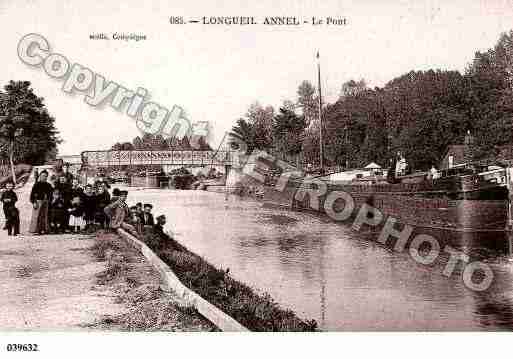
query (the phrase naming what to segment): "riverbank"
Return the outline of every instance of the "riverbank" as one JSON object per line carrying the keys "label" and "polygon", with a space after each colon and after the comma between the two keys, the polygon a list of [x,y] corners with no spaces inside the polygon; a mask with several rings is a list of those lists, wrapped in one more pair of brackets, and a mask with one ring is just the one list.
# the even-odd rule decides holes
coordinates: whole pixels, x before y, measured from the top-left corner
{"label": "riverbank", "polygon": [[115,302],[123,305],[126,310],[122,313],[104,316],[99,320],[86,326],[89,328],[108,330],[133,331],[185,331],[189,332],[204,331],[217,331],[216,327],[203,317],[194,309],[185,305],[183,301],[173,293],[165,292],[161,289],[159,275],[151,266],[144,257],[115,233],[101,231],[96,234],[95,243],[91,248],[92,253],[98,261],[105,261],[107,267],[102,271],[96,274],[96,285],[115,293]]}
{"label": "riverbank", "polygon": [[173,270],[183,284],[220,309],[244,326],[253,331],[314,331],[318,328],[315,320],[302,320],[293,312],[278,305],[269,294],[258,294],[250,287],[230,277],[229,270],[217,269],[205,260],[171,238],[165,239],[147,230],[142,236],[142,240]]}
{"label": "riverbank", "polygon": [[48,330],[114,330],[208,331],[215,330],[214,326],[188,307],[182,306],[180,300],[169,293],[163,293],[159,286],[159,278],[142,256],[129,250],[115,234],[102,232],[88,235],[77,234],[44,235],[34,236],[27,232],[32,208],[28,198],[33,183],[33,177],[25,178],[26,184],[16,190],[19,199],[17,206],[20,212],[21,234],[15,237],[8,236],[6,231],[0,231],[0,289],[2,293],[0,297],[0,329],[17,331]]}

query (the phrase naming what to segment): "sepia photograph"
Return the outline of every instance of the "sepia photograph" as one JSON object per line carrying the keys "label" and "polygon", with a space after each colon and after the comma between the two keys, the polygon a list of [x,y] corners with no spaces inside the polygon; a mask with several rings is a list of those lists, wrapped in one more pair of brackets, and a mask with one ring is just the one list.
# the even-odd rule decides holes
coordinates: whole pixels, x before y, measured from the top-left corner
{"label": "sepia photograph", "polygon": [[505,0],[223,1],[112,1],[0,0],[1,51],[0,66],[0,348],[1,357],[27,352],[61,357],[95,352],[98,357],[156,355],[219,356],[327,356],[342,342],[374,356],[394,353],[407,342],[416,348],[432,341],[444,348],[449,335],[466,346],[454,349],[454,355],[473,355],[511,339],[513,322],[513,1]]}

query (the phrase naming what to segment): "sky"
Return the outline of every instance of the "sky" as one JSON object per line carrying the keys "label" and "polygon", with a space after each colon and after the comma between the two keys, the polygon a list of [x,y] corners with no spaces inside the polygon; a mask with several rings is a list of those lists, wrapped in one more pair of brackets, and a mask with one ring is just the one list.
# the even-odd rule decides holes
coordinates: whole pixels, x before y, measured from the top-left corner
{"label": "sky", "polygon": [[[513,0],[441,0],[281,1],[211,1],[207,3],[193,0],[181,1],[112,1],[0,0],[0,19],[1,33],[0,80],[2,86],[11,80],[30,80],[37,95],[43,96],[63,140],[59,147],[59,155],[78,154],[82,151],[108,149],[116,142],[130,141],[140,133],[134,120],[123,112],[107,107],[96,108],[84,103],[82,93],[67,94],[62,89],[63,80],[52,79],[41,67],[32,67],[23,63],[17,55],[18,41],[28,33],[41,34],[49,41],[51,51],[65,56],[71,64],[78,63],[129,89],[146,88],[149,93],[148,99],[170,110],[175,105],[182,106],[191,122],[208,121],[211,127],[211,145],[217,146],[225,134],[255,101],[278,108],[284,100],[295,100],[298,85],[304,80],[317,81],[315,54],[319,50],[322,69],[322,86],[327,102],[335,101],[344,81],[364,78],[370,86],[382,86],[394,78],[412,70],[444,69],[464,71],[476,51],[484,51],[494,46],[502,32],[513,29]],[[182,16],[186,19],[199,19],[203,16],[253,16],[260,23],[267,16],[296,16],[302,19],[334,17],[348,19],[345,26],[314,26],[307,24],[293,27],[257,25],[245,26],[208,25],[198,24],[174,25],[169,23],[169,16]],[[90,40],[88,35],[103,32],[110,36],[115,32],[145,34],[147,41]]]}

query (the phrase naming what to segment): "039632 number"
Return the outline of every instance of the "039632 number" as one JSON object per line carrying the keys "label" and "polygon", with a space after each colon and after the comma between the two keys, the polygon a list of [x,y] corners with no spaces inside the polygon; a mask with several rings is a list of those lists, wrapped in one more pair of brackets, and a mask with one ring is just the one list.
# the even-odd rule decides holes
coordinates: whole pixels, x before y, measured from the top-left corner
{"label": "039632 number", "polygon": [[38,346],[37,344],[7,344],[7,348],[6,348],[8,352],[22,352],[39,351]]}

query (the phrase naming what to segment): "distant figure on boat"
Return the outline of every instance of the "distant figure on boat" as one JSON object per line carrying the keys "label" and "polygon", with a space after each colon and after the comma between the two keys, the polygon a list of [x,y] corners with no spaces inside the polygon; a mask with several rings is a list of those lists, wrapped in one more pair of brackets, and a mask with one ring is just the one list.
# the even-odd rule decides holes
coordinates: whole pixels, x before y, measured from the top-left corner
{"label": "distant figure on boat", "polygon": [[440,174],[437,169],[433,165],[430,170],[429,173],[429,175],[430,179],[434,180],[440,178]]}
{"label": "distant figure on boat", "polygon": [[398,152],[397,154],[398,160],[396,164],[395,173],[396,171],[396,176],[404,176],[406,173],[408,165],[406,160],[404,156],[402,156],[401,152]]}

